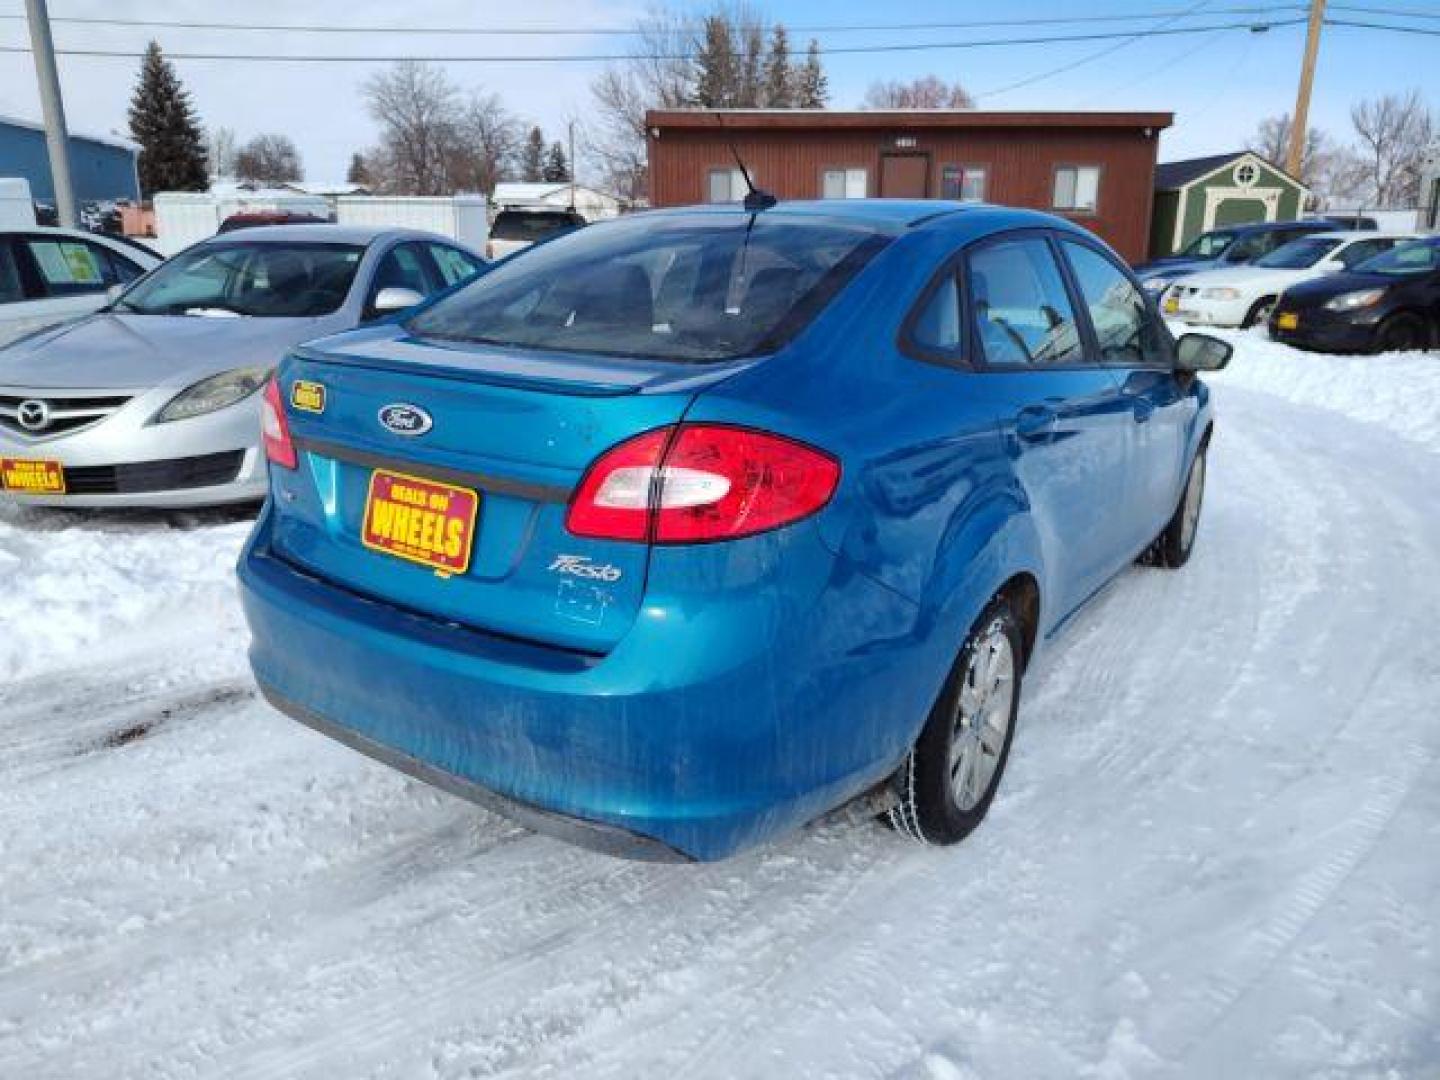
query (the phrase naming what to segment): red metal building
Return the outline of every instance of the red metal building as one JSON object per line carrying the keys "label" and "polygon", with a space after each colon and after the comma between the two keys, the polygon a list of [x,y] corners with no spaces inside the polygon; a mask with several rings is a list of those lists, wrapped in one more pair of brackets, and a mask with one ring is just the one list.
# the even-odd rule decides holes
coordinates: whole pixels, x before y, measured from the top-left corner
{"label": "red metal building", "polygon": [[832,111],[828,110],[658,110],[647,113],[651,205],[667,206],[739,199],[745,191],[730,148],[733,143],[758,185],[784,199],[863,197],[941,198],[982,201],[1058,212],[1095,231],[1129,260],[1146,256],[1159,132],[1172,124],[1172,113],[1098,112],[992,112],[965,110]]}

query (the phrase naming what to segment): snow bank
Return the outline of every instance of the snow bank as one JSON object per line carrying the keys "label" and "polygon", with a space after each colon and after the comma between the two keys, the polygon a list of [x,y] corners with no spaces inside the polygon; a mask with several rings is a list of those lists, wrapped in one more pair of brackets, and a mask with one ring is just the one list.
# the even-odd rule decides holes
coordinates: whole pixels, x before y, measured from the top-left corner
{"label": "snow bank", "polygon": [[[1267,339],[1263,331],[1206,331],[1231,342],[1237,350],[1227,370],[1210,378],[1219,386],[1234,385],[1280,396],[1292,402],[1342,413],[1354,419],[1383,426],[1396,435],[1440,453],[1440,353],[1409,352],[1367,357],[1308,353]],[[1187,328],[1176,323],[1172,329],[1181,334]]]}
{"label": "snow bank", "polygon": [[64,666],[84,653],[86,661],[106,659],[133,649],[150,634],[166,630],[181,620],[223,632],[240,632],[233,570],[240,546],[251,527],[249,517],[238,513],[176,514],[110,514],[43,510],[0,503],[0,593],[4,598],[4,634],[0,636],[0,678],[9,679]]}

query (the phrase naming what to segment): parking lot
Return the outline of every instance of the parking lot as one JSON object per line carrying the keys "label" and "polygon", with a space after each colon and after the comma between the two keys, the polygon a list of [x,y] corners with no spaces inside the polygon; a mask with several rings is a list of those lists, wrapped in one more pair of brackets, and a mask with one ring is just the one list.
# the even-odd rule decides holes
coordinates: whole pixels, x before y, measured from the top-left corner
{"label": "parking lot", "polygon": [[255,697],[231,568],[249,523],[244,512],[112,513],[0,510],[0,568],[8,610],[0,660],[0,1075],[17,1077],[778,1076],[1424,1076],[1438,1059],[1440,812],[1434,613],[1440,605],[1435,425],[1440,379],[1415,377],[1405,402],[1378,405],[1356,367],[1243,336],[1232,370],[1215,378],[1219,424],[1201,541],[1188,572],[1128,571],[1045,652],[1027,688],[1016,752],[990,820],[959,848],[922,850],[876,824],[830,821],[725,863],[677,868],[616,861],[545,839],[375,764],[279,716]]}

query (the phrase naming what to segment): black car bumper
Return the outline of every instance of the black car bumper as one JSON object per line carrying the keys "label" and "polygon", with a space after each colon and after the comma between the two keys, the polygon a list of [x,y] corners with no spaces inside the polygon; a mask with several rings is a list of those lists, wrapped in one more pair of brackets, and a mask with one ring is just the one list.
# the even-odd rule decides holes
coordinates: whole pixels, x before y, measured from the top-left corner
{"label": "black car bumper", "polygon": [[[1306,350],[1347,353],[1361,353],[1369,351],[1373,344],[1376,325],[1379,321],[1374,312],[1365,312],[1358,315],[1330,312],[1318,307],[1299,309],[1283,307],[1283,301],[1271,315],[1268,326],[1272,340]],[[1295,317],[1295,325],[1289,329],[1284,326],[1287,314]]]}

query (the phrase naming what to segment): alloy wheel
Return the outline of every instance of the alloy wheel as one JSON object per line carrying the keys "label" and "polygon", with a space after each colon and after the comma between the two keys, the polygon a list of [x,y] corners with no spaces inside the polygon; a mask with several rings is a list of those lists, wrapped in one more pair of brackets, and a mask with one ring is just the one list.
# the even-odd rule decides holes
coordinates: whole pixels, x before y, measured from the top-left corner
{"label": "alloy wheel", "polygon": [[1004,749],[1013,711],[1015,689],[1015,658],[1009,637],[997,622],[975,643],[963,676],[951,737],[949,769],[952,794],[957,807],[963,812],[970,812],[984,799],[989,790]]}

